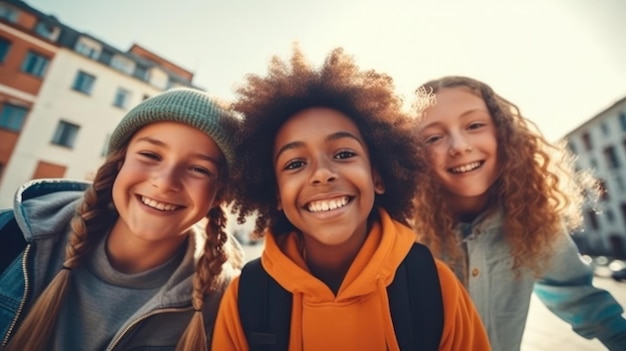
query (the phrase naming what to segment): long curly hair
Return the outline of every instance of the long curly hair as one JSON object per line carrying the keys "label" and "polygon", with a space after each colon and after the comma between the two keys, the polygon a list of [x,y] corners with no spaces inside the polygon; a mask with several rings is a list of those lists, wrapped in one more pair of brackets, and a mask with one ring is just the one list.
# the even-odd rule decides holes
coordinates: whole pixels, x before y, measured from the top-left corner
{"label": "long curly hair", "polygon": [[[575,157],[567,148],[564,142],[554,143],[548,142],[534,123],[523,116],[517,106],[500,96],[488,85],[472,78],[456,76],[448,76],[422,84],[416,91],[419,99],[426,94],[435,94],[443,88],[464,88],[484,101],[496,128],[500,175],[489,190],[489,207],[486,211],[494,211],[499,205],[504,213],[504,228],[513,261],[512,268],[517,276],[521,267],[527,267],[537,275],[548,264],[551,248],[559,235],[565,230],[576,230],[582,223],[582,209],[586,195],[592,201],[597,199],[598,185],[588,172],[576,171],[574,167]],[[415,201],[418,208],[425,205],[434,205],[441,209],[436,212],[416,212],[414,224],[420,240],[430,247],[435,254],[446,261],[453,267],[465,266],[459,236],[455,230],[458,220],[450,210],[444,200],[441,186],[432,172],[430,180],[421,187]],[[418,108],[416,112],[419,120],[423,115],[423,108]]]}
{"label": "long curly hair", "polygon": [[[69,241],[66,246],[65,259],[61,270],[36,300],[7,346],[6,351],[18,351],[25,350],[42,351],[48,348],[55,329],[57,318],[69,286],[69,281],[72,277],[71,271],[80,264],[82,258],[88,254],[94,245],[108,230],[118,217],[118,212],[111,206],[113,184],[124,161],[127,148],[126,146],[118,150],[111,152],[98,171],[92,184],[85,192],[83,200],[78,206],[75,215],[71,221],[71,232]],[[195,311],[186,330],[180,340],[176,350],[202,350],[208,347],[207,338],[202,313],[204,296],[223,285],[219,280],[223,264],[230,258],[224,248],[228,237],[225,231],[226,225],[225,212],[219,205],[207,213],[206,240],[203,254],[197,263],[193,281],[192,306]],[[227,202],[232,199],[232,193],[225,181],[228,177],[227,171],[220,174],[220,185],[216,198]]]}
{"label": "long curly hair", "polygon": [[392,218],[407,224],[414,211],[412,201],[424,167],[417,156],[419,152],[418,142],[412,135],[410,118],[402,110],[402,100],[395,94],[392,77],[372,70],[361,70],[350,56],[341,48],[336,48],[330,52],[319,70],[312,67],[295,44],[290,60],[286,62],[276,57],[271,60],[267,76],[249,75],[245,84],[237,89],[238,98],[232,106],[246,117],[237,151],[240,166],[236,171],[233,182],[236,187],[236,199],[233,204],[233,211],[238,214],[238,221],[243,222],[250,214],[256,217],[255,232],[262,237],[268,229],[274,234],[279,235],[296,230],[281,211],[277,210],[278,189],[273,166],[272,153],[276,132],[289,118],[298,112],[311,107],[327,107],[341,112],[346,115],[356,124],[368,147],[373,168],[378,170],[386,189],[384,194],[376,196],[374,206],[385,208]]}

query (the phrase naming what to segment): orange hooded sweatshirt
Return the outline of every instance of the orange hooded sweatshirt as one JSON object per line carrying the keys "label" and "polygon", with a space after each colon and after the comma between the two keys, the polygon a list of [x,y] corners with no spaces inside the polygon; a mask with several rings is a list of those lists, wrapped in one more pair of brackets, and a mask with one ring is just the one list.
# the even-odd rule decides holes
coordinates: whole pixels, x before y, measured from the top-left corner
{"label": "orange hooded sweatshirt", "polygon": [[[394,332],[386,288],[393,280],[396,269],[408,253],[416,238],[411,229],[392,219],[385,210],[379,210],[381,222],[376,222],[348,271],[336,296],[328,287],[309,272],[299,249],[298,236],[294,233],[276,238],[272,235],[267,235],[261,265],[284,288],[293,294],[289,351],[345,350],[381,350],[398,351],[399,347]],[[444,326],[439,350],[464,350],[482,351],[491,349],[482,323],[468,295],[451,270],[437,259],[436,263],[443,295],[444,313]],[[236,350],[249,351],[245,335],[240,323],[237,302],[239,278],[235,278],[227,289],[222,299],[215,326],[211,350],[220,351]]]}

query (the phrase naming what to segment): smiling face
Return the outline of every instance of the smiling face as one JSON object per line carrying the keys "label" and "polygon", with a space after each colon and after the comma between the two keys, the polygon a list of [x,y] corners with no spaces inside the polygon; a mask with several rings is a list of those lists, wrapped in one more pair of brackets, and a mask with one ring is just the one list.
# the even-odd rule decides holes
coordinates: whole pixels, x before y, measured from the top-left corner
{"label": "smiling face", "polygon": [[448,201],[452,208],[462,212],[470,212],[482,210],[488,198],[488,190],[498,177],[498,164],[496,130],[494,123],[483,100],[466,89],[461,87],[440,89],[436,94],[436,103],[425,110],[424,118],[419,125],[419,134],[426,142],[429,148],[431,165],[438,179],[447,193]]}
{"label": "smiling face", "polygon": [[367,219],[373,207],[376,192],[380,193],[383,189],[381,181],[372,169],[366,144],[354,122],[344,114],[333,109],[317,107],[304,110],[292,116],[282,125],[275,137],[273,156],[278,189],[279,205],[291,223],[305,235],[305,240],[312,239],[324,245],[339,245],[350,242],[360,242],[365,237],[367,229]]}
{"label": "smiling face", "polygon": [[113,201],[119,216],[110,236],[129,242],[140,242],[150,245],[159,244],[177,246],[185,239],[184,233],[193,225],[206,215],[212,206],[219,187],[218,177],[223,158],[221,151],[211,138],[203,132],[185,124],[170,122],[158,122],[146,126],[136,132],[130,141],[126,153],[125,159],[113,185]]}

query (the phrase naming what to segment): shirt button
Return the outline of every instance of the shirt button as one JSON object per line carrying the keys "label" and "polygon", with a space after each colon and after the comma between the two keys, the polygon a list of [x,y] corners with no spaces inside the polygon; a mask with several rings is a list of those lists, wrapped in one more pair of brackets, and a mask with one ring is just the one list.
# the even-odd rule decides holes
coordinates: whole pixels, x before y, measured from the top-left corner
{"label": "shirt button", "polygon": [[471,273],[473,277],[475,277],[479,275],[479,270],[477,268],[473,268]]}

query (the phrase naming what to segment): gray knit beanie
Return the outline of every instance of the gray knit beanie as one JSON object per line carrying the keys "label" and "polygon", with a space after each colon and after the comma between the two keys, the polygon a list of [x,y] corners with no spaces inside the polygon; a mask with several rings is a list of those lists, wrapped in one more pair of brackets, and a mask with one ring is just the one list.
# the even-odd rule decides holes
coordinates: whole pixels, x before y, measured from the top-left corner
{"label": "gray knit beanie", "polygon": [[216,143],[226,158],[227,166],[229,170],[233,167],[235,158],[234,145],[234,135],[241,119],[235,114],[219,106],[217,102],[204,92],[196,89],[188,88],[174,88],[145,100],[129,111],[116,127],[109,140],[108,153],[123,148],[129,141],[135,132],[149,123],[168,121],[184,123],[203,131]]}

